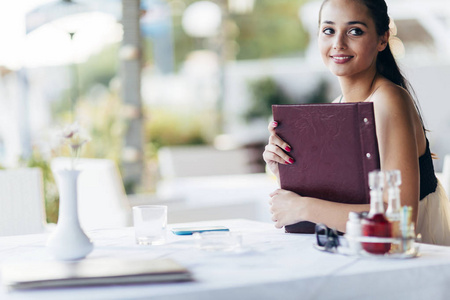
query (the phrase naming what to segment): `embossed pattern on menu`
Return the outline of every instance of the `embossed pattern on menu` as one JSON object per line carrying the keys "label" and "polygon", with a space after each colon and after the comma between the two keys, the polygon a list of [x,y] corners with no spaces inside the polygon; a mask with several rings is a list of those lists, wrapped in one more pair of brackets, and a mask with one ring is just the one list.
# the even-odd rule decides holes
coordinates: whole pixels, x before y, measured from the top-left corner
{"label": "embossed pattern on menu", "polygon": [[[346,103],[342,104],[309,104],[287,105],[273,105],[274,120],[279,123],[276,129],[277,134],[291,146],[292,150],[289,154],[294,158],[295,163],[291,165],[280,165],[280,182],[283,189],[293,191],[303,196],[309,196],[336,202],[356,204],[362,204],[369,203],[369,191],[367,181],[368,172],[379,168],[379,159],[372,103]],[[309,222],[301,222],[297,224],[286,226],[286,232],[314,233],[314,224]]]}

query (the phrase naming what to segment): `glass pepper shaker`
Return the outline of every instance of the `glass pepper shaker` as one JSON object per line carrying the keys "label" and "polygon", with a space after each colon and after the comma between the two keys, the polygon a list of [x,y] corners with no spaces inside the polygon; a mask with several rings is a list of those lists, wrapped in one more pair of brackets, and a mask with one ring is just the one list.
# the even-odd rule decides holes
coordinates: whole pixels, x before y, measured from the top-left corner
{"label": "glass pepper shaker", "polygon": [[[392,228],[392,236],[395,238],[401,238],[402,234],[400,226],[401,212],[400,190],[399,186],[401,185],[401,174],[399,170],[392,170],[386,172],[386,180],[388,187],[388,207],[386,211],[386,215],[387,219],[391,222]],[[391,252],[400,252],[402,251],[400,243],[398,244],[391,244]]]}

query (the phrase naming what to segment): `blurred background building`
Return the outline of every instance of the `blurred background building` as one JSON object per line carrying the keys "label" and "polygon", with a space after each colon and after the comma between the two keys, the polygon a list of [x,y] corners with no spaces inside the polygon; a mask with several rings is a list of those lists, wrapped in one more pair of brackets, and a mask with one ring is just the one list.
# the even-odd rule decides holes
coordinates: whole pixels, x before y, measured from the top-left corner
{"label": "blurred background building", "polygon": [[[49,205],[57,200],[48,164],[53,157],[67,154],[58,147],[57,131],[75,120],[88,130],[92,139],[84,150],[83,157],[112,159],[119,165],[127,193],[153,193],[161,176],[160,150],[166,147],[193,145],[228,151],[244,148],[249,154],[247,172],[260,173],[265,171],[261,155],[268,136],[267,125],[271,115],[270,105],[278,103],[307,103],[327,102],[339,93],[337,80],[325,69],[318,55],[316,39],[320,1],[296,0],[78,0],[20,0],[0,2],[0,137],[0,166],[10,168],[22,165],[38,166],[46,170],[46,195]],[[387,0],[392,21],[392,45],[399,63],[414,88],[422,109],[432,150],[441,158],[450,151],[450,105],[446,98],[446,81],[450,76],[450,11],[446,0]],[[436,171],[442,170],[442,159],[436,159]]]}

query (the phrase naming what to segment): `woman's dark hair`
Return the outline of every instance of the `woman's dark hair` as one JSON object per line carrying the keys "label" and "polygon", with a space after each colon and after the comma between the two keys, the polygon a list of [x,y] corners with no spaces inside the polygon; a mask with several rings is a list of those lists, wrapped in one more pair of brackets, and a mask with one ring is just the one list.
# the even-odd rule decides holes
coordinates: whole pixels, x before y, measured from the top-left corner
{"label": "woman's dark hair", "polygon": [[[420,107],[415,99],[415,94],[410,84],[402,74],[390,49],[389,43],[388,42],[386,48],[382,51],[378,53],[376,66],[377,68],[377,72],[394,83],[407,90],[413,98],[415,106],[422,124],[425,130],[423,119],[422,119]],[[375,24],[377,34],[380,36],[385,34],[389,29],[390,20],[387,7],[385,0],[354,0],[358,1],[366,6]],[[319,27],[320,25],[320,18],[323,6],[328,0],[324,0],[320,9],[319,16]]]}

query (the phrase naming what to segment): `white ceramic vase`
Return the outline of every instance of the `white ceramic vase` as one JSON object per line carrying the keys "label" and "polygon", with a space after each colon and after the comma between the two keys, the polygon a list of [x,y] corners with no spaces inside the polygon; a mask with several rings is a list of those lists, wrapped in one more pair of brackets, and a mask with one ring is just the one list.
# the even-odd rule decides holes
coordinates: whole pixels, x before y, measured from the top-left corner
{"label": "white ceramic vase", "polygon": [[56,173],[56,181],[58,185],[60,198],[58,223],[54,231],[49,238],[47,244],[48,251],[57,259],[62,260],[75,260],[85,258],[93,249],[93,244],[82,229],[79,222],[77,200],[77,182],[80,171],[76,170],[58,170]]}

